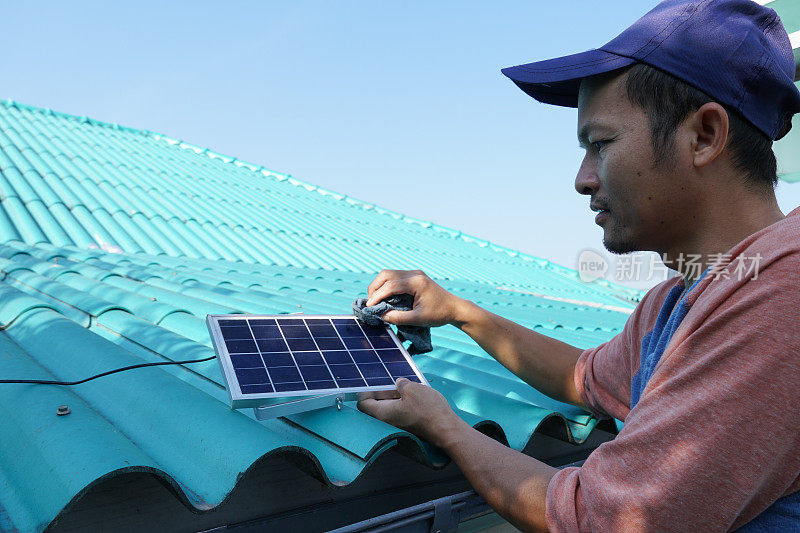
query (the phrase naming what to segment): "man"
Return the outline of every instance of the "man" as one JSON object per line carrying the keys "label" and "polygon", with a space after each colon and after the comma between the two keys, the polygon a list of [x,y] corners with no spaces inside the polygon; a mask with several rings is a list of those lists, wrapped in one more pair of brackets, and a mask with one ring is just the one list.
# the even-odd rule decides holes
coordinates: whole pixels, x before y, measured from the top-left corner
{"label": "man", "polygon": [[[369,306],[395,294],[414,294],[414,309],[384,314],[387,323],[459,327],[508,369],[550,397],[626,421],[616,439],[597,448],[581,467],[553,468],[482,435],[456,416],[438,391],[400,379],[397,399],[364,398],[358,405],[364,411],[444,448],[474,487],[497,512],[524,530],[590,531],[651,530],[702,531],[800,530],[800,334],[800,208],[784,217],[774,200],[775,162],[770,143],[788,132],[792,115],[800,110],[800,95],[792,82],[794,66],[788,38],[774,11],[747,0],[665,1],[601,49],[503,70],[520,87],[539,101],[578,108],[578,137],[586,152],[575,181],[576,191],[589,197],[609,251],[654,250],[683,275],[665,281],[647,293],[619,335],[601,346],[584,351],[536,333],[448,293],[420,271],[382,271],[369,286]],[[701,257],[704,271],[692,271],[684,257]]]}

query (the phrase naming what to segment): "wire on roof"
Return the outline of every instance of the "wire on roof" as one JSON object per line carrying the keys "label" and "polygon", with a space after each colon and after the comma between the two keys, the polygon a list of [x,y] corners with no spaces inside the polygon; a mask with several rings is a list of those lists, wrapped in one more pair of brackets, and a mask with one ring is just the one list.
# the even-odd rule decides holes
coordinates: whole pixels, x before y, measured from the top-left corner
{"label": "wire on roof", "polygon": [[81,380],[73,381],[39,380],[0,380],[0,383],[29,384],[39,384],[60,385],[69,386],[81,384],[85,382],[116,373],[129,370],[146,367],[166,365],[198,363],[208,361],[216,358],[216,356],[201,359],[180,361],[156,362],[133,365],[112,370],[95,375]]}

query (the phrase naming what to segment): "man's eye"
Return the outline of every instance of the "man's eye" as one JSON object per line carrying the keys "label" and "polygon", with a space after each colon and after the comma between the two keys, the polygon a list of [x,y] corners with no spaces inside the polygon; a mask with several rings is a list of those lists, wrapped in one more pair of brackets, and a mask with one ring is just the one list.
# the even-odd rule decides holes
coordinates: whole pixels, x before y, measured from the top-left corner
{"label": "man's eye", "polygon": [[600,151],[607,146],[610,142],[609,140],[596,140],[598,141],[593,141],[590,143],[593,148],[598,151]]}

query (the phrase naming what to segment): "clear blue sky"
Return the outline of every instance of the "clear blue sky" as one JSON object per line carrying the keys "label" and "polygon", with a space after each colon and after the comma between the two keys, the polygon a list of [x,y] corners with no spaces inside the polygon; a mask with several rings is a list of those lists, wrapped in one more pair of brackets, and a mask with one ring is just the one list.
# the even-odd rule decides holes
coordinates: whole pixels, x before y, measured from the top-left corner
{"label": "clear blue sky", "polygon": [[[581,157],[575,134],[576,111],[536,103],[500,74],[500,68],[602,46],[657,2],[638,0],[604,2],[573,0],[566,2],[150,2],[112,3],[56,2],[6,5],[0,43],[3,53],[0,97],[159,132],[365,200],[573,267],[578,251],[588,247],[602,250],[601,231],[588,208],[588,199],[577,194],[571,185]],[[779,194],[784,212],[800,204],[800,183],[780,185]]]}

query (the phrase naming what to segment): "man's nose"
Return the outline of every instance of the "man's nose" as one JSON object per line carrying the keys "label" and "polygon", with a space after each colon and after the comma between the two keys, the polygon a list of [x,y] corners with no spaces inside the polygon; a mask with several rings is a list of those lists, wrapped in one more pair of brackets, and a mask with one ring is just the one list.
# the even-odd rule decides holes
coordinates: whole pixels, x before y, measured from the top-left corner
{"label": "man's nose", "polygon": [[578,193],[585,195],[593,195],[599,190],[600,182],[595,167],[588,157],[584,157],[575,179],[574,186]]}

